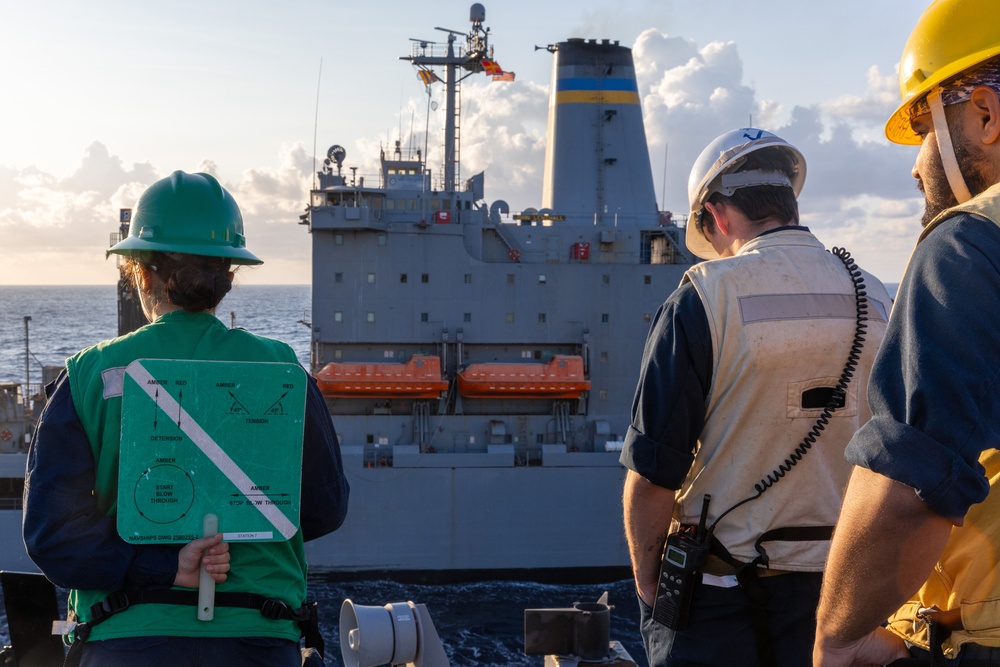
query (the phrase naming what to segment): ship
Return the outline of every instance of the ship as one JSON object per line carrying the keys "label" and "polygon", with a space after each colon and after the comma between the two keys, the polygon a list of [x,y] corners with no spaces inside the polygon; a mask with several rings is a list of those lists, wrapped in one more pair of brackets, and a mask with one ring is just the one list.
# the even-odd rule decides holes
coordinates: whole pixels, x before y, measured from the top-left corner
{"label": "ship", "polygon": [[[24,383],[11,381],[0,382],[0,535],[8,536],[0,550],[0,570],[33,571],[37,569],[28,557],[21,539],[22,501],[28,449],[35,426],[36,417],[40,414],[45,402],[43,386],[57,377],[60,367],[43,366],[40,382],[33,384],[26,360],[26,375]],[[29,356],[28,342],[29,316],[25,316],[25,359]]]}
{"label": "ship", "polygon": [[349,573],[448,579],[514,578],[571,581],[628,576],[629,557],[623,530],[621,495],[625,471],[619,460],[651,317],[695,260],[684,247],[684,221],[658,209],[631,49],[607,39],[571,39],[547,46],[552,68],[541,206],[512,213],[506,201],[485,201],[485,173],[461,179],[461,82],[476,74],[509,81],[493,52],[482,4],[471,5],[469,32],[439,28],[448,40],[414,39],[407,60],[425,85],[445,87],[443,165],[432,169],[412,137],[381,149],[378,174],[363,176],[346,164],[346,150],[338,143],[329,148],[301,221],[312,237],[311,367],[333,416],[352,493],[347,521],[336,533],[305,545],[311,567]]}
{"label": "ship", "polygon": [[[485,200],[485,172],[461,178],[461,83],[473,75],[510,81],[495,57],[481,3],[471,5],[469,31],[441,29],[447,40],[413,39],[407,61],[424,85],[445,87],[444,133],[441,166],[429,166],[426,152],[401,139],[381,150],[378,173],[367,176],[351,165],[341,144],[329,147],[299,223],[312,245],[310,368],[330,408],[351,490],[348,518],[337,532],[305,544],[311,572],[358,579],[382,577],[423,582],[500,579],[564,582],[612,581],[629,576],[629,556],[623,528],[621,496],[625,470],[619,462],[646,337],[654,314],[695,260],[684,246],[685,220],[657,207],[632,51],[613,40],[573,38],[544,47],[552,60],[541,206],[514,212],[505,200]],[[0,531],[19,534],[26,445],[23,436],[0,463]],[[119,333],[127,333],[145,322],[127,280],[119,282]],[[11,545],[0,553],[0,570],[35,570],[21,548]],[[128,233],[128,209],[124,209],[112,244]]]}
{"label": "ship", "polygon": [[27,458],[26,453],[33,423],[30,407],[25,399],[22,384],[15,382],[1,382],[0,387],[0,535],[16,536],[17,540],[8,537],[5,547],[0,550],[0,569],[35,569],[27,557],[20,539],[21,531],[21,502]]}

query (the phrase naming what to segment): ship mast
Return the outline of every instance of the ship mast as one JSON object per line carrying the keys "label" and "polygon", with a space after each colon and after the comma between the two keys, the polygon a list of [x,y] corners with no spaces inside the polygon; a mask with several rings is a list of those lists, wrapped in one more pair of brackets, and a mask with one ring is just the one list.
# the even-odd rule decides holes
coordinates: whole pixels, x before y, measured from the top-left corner
{"label": "ship mast", "polygon": [[[472,30],[468,33],[438,27],[435,29],[448,33],[448,41],[446,55],[434,55],[433,46],[428,54],[427,46],[434,43],[428,40],[412,40],[419,43],[420,52],[400,58],[409,61],[421,71],[428,71],[433,67],[446,67],[446,108],[444,157],[445,173],[444,190],[449,193],[455,192],[456,159],[456,138],[459,119],[456,100],[458,87],[463,79],[472,74],[486,71],[482,61],[491,61],[493,53],[488,43],[489,29],[482,26],[486,14],[483,5],[476,3],[471,6],[470,15]],[[465,48],[456,53],[455,45],[456,37],[464,35],[466,40]],[[468,72],[458,79],[459,67]]]}

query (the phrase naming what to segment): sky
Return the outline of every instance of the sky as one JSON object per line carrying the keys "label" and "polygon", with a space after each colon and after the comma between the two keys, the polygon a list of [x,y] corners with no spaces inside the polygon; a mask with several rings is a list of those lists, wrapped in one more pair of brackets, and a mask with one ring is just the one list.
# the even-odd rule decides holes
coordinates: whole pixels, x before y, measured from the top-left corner
{"label": "sky", "polygon": [[[311,239],[299,220],[307,202],[315,164],[332,144],[341,144],[359,175],[376,173],[380,148],[400,139],[419,144],[427,127],[430,166],[440,171],[444,101],[440,83],[428,95],[407,61],[414,39],[445,41],[439,26],[467,33],[470,3],[465,0],[345,2],[341,0],[175,0],[167,4],[124,0],[50,0],[44,3],[0,0],[0,212],[0,285],[81,285],[114,283],[118,273],[104,252],[118,225],[118,208],[131,207],[146,187],[175,170],[212,172],[234,194],[243,212],[249,248],[266,262],[239,277],[244,284],[309,284]],[[701,149],[722,132],[750,124],[777,133],[804,152],[809,170],[800,201],[802,220],[828,247],[846,247],[860,264],[885,282],[899,282],[918,233],[923,200],[910,173],[917,149],[887,143],[883,124],[899,102],[896,68],[906,39],[929,0],[840,0],[835,3],[795,0],[508,0],[483,3],[497,62],[517,77],[513,83],[488,83],[486,75],[473,76],[462,85],[461,178],[484,171],[486,201],[507,200],[513,212],[541,205],[545,131],[552,55],[541,47],[573,37],[611,39],[633,48],[657,199],[666,210],[686,213],[688,172]]]}

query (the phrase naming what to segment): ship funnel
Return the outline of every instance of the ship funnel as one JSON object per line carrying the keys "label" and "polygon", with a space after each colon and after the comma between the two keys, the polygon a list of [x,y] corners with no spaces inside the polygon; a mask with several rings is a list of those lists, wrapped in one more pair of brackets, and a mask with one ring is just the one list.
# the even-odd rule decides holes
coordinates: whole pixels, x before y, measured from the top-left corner
{"label": "ship funnel", "polygon": [[601,223],[620,225],[657,215],[656,199],[631,49],[619,45],[617,41],[572,39],[555,45],[549,106],[542,207],[564,215],[582,215]]}

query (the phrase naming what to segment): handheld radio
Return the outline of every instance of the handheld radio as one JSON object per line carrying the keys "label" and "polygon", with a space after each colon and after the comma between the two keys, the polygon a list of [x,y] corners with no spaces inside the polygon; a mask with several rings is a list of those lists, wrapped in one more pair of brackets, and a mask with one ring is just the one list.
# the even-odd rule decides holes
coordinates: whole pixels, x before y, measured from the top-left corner
{"label": "handheld radio", "polygon": [[668,536],[663,553],[660,575],[653,610],[653,620],[673,630],[682,630],[687,626],[694,590],[701,581],[700,570],[708,554],[711,540],[711,532],[706,526],[707,515],[711,495],[705,494],[699,524],[693,528],[684,528]]}

